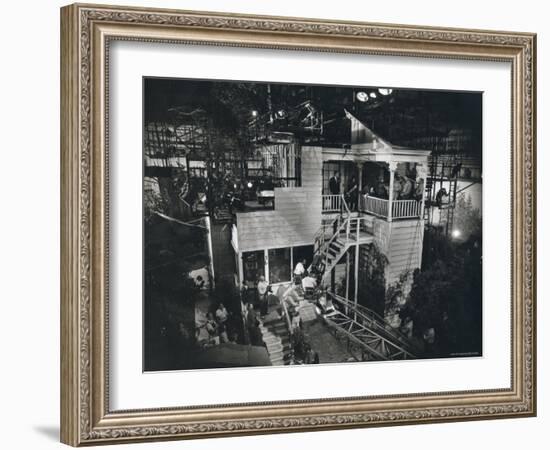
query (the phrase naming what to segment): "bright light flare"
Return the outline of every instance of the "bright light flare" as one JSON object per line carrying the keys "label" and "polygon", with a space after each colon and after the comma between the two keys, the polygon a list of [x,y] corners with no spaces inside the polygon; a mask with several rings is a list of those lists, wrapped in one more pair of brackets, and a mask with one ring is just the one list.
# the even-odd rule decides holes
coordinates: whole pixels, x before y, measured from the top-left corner
{"label": "bright light flare", "polygon": [[369,99],[368,95],[366,92],[362,91],[358,92],[357,91],[356,96],[357,100],[361,102],[367,102]]}

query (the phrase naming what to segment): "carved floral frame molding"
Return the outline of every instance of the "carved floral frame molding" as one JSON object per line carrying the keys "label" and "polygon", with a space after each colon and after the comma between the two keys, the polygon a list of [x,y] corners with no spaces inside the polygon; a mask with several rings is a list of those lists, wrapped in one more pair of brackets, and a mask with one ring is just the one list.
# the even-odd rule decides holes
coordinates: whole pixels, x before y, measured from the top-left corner
{"label": "carved floral frame molding", "polygon": [[[73,446],[146,440],[206,437],[464,420],[533,416],[536,412],[536,337],[535,302],[536,258],[535,135],[536,35],[524,33],[424,27],[273,17],[76,4],[62,8],[61,13],[61,155],[62,186],[61,311],[61,440]],[[112,40],[127,40],[338,52],[436,58],[507,61],[512,67],[512,284],[512,386],[508,389],[463,392],[429,393],[362,398],[313,400],[132,411],[110,411],[108,391],[108,235],[108,111],[105,106],[107,97],[109,44]]]}

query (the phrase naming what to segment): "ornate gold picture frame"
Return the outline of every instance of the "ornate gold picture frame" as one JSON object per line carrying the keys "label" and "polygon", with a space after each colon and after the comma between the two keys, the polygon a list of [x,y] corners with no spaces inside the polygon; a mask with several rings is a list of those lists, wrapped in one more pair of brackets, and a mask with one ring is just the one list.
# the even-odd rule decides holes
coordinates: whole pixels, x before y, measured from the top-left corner
{"label": "ornate gold picture frame", "polygon": [[[360,427],[532,416],[536,415],[536,110],[536,35],[528,33],[437,28],[352,22],[343,23],[323,20],[75,4],[61,9],[61,406],[61,441],[72,446],[170,439],[187,439],[222,436],[321,430]],[[479,61],[495,61],[511,63],[512,134],[511,213],[511,386],[507,388],[465,391],[414,393],[384,396],[299,400],[272,402],[116,411],[110,407],[109,394],[108,208],[109,162],[108,139],[109,45],[116,40],[178,44],[191,44],[342,53]]]}

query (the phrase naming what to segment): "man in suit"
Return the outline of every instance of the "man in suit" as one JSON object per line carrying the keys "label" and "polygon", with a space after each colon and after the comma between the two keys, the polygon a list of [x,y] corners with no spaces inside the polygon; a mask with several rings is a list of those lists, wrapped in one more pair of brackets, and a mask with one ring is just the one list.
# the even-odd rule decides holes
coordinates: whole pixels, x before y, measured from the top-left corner
{"label": "man in suit", "polygon": [[329,179],[329,188],[330,194],[335,195],[341,194],[340,193],[340,178],[338,172],[339,171],[334,171],[334,172],[333,176]]}

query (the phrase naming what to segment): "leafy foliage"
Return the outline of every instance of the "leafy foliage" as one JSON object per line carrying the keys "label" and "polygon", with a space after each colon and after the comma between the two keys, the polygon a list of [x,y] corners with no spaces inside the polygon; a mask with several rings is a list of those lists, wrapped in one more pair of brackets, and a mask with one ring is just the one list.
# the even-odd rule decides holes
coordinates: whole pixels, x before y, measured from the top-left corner
{"label": "leafy foliage", "polygon": [[388,262],[386,257],[378,248],[375,244],[370,244],[369,246],[365,246],[360,256],[359,278],[358,285],[358,303],[371,309],[383,316],[384,314],[386,299],[386,284],[385,273]]}
{"label": "leafy foliage", "polygon": [[457,196],[454,214],[454,222],[453,224],[454,228],[460,230],[463,236],[467,238],[471,236],[481,236],[482,222],[480,210],[472,206],[472,200],[470,195],[467,195],[464,191]]}
{"label": "leafy foliage", "polygon": [[414,322],[413,334],[420,338],[428,329],[435,330],[435,342],[428,347],[428,352],[434,356],[448,356],[452,354],[481,353],[481,303],[482,299],[481,268],[481,242],[476,237],[462,243],[453,242],[446,237],[431,230],[426,230],[423,259],[426,264],[421,271],[415,271],[409,299],[400,314],[402,318],[411,318]]}

